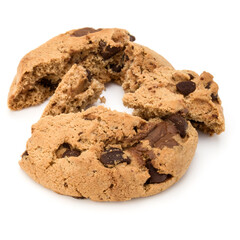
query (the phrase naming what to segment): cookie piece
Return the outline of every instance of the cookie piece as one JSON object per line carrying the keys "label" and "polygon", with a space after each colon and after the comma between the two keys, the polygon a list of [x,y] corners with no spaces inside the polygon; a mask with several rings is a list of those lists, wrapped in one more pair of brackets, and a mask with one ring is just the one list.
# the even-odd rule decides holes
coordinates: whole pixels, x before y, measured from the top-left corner
{"label": "cookie piece", "polygon": [[49,102],[44,111],[42,116],[52,115],[53,116],[63,113],[78,112],[84,109],[88,106],[94,103],[99,97],[104,89],[104,86],[105,85],[94,79],[90,71],[85,69],[81,66],[74,64],[68,72],[64,76],[61,82]]}
{"label": "cookie piece", "polygon": [[19,64],[16,75],[10,89],[8,99],[8,105],[10,109],[17,110],[42,103],[45,100],[52,95],[65,74],[67,73],[73,64],[77,64],[81,65],[90,71],[102,84],[113,80],[120,85],[125,77],[125,72],[129,68],[133,61],[137,61],[142,64],[138,68],[151,70],[156,67],[165,66],[172,66],[164,58],[149,49],[131,42],[136,39],[125,30],[119,29],[97,29],[85,28],[70,31],[55,37],[23,57]]}
{"label": "cookie piece", "polygon": [[145,71],[143,74],[135,74],[136,77],[134,83],[131,77],[123,83],[123,87],[132,90],[125,94],[123,98],[124,105],[135,109],[134,114],[142,117],[146,119],[157,117],[163,118],[172,114],[180,113],[184,117],[192,122],[194,126],[211,135],[211,134],[215,133],[219,134],[224,131],[225,127],[223,112],[221,105],[221,101],[218,94],[218,85],[213,80],[213,76],[209,73],[203,72],[200,76],[194,72],[188,70],[178,71],[168,68],[157,68],[150,72]]}
{"label": "cookie piece", "polygon": [[22,156],[20,163],[21,168],[33,179],[44,186],[58,193],[79,198],[89,198],[96,201],[122,201],[140,197],[144,197],[156,194],[166,189],[179,180],[186,171],[193,157],[196,147],[198,138],[197,133],[190,123],[185,121],[180,115],[164,120],[156,118],[146,121],[138,117],[109,110],[101,106],[88,108],[85,112],[42,117],[32,128],[32,137],[28,140],[26,150]]}

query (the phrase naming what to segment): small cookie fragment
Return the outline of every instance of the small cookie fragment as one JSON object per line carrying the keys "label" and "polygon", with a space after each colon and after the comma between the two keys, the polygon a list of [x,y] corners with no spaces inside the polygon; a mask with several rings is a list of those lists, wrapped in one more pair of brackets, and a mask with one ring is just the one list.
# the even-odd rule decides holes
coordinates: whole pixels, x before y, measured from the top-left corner
{"label": "small cookie fragment", "polygon": [[102,103],[106,103],[106,99],[103,95],[101,98],[100,96],[100,102]]}
{"label": "small cookie fragment", "polygon": [[54,116],[63,113],[78,112],[84,109],[88,106],[94,103],[99,97],[104,89],[104,85],[98,81],[93,77],[91,72],[83,67],[75,64],[71,68],[68,72],[63,78],[62,80],[48,104],[45,108],[42,117],[49,115],[53,115]]}
{"label": "small cookie fragment", "polygon": [[[135,86],[139,87],[134,91],[128,91],[123,98],[124,105],[131,108],[134,108],[134,114],[145,119],[149,119],[155,117],[167,118],[169,116],[176,114],[180,114],[187,120],[194,122],[194,125],[200,130],[211,135],[215,133],[219,134],[225,130],[225,124],[222,106],[218,93],[218,85],[213,80],[213,76],[207,72],[203,72],[200,76],[189,70],[178,71],[167,67],[155,68],[152,72],[146,72],[138,76],[137,80],[135,80]],[[184,126],[182,126],[181,135],[183,137],[185,136],[184,131]],[[126,82],[130,82],[132,81],[127,79]]]}

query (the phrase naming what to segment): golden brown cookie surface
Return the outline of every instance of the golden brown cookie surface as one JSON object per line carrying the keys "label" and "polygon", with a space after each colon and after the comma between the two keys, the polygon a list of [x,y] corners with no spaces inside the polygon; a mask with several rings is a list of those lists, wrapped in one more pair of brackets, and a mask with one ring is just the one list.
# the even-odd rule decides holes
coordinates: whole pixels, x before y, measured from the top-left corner
{"label": "golden brown cookie surface", "polygon": [[72,30],[63,34],[58,35],[34,50],[25,55],[20,62],[18,67],[16,76],[9,91],[8,102],[9,109],[16,110],[42,103],[45,100],[52,95],[64,76],[74,64],[80,64],[88,70],[102,83],[113,81],[120,83],[123,81],[126,71],[132,62],[136,61],[140,63],[142,68],[150,70],[158,66],[172,66],[165,59],[148,48],[132,43],[135,38],[125,30],[115,28],[113,29],[99,29],[83,28],[85,29]]}
{"label": "golden brown cookie surface", "polygon": [[178,71],[170,68],[157,68],[150,72],[146,71],[137,77],[133,82],[131,77],[124,82],[123,87],[125,87],[132,90],[125,94],[123,100],[124,104],[127,106],[135,109],[134,114],[147,119],[154,117],[165,117],[172,114],[179,113],[184,117],[192,122],[194,126],[207,133],[211,134],[215,133],[219,134],[224,131],[225,127],[223,112],[220,99],[218,95],[218,85],[213,80],[213,76],[209,73],[203,72],[200,76],[194,72],[189,70]]}
{"label": "golden brown cookie surface", "polygon": [[153,119],[149,121],[123,113],[109,110],[100,106],[91,108],[81,113],[63,114],[55,117],[49,116],[42,118],[32,128],[32,136],[28,141],[26,151],[23,155],[20,165],[25,172],[37,182],[54,191],[69,196],[89,198],[96,201],[121,201],[139,197],[154,195],[166,189],[179,180],[186,171],[193,157],[197,143],[197,132],[191,125],[178,115],[174,115],[167,120]]}

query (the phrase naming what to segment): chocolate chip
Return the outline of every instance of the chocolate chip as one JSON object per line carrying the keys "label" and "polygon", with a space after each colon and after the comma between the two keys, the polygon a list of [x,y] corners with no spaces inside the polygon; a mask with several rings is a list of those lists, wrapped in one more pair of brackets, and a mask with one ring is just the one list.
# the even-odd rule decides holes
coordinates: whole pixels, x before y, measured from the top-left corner
{"label": "chocolate chip", "polygon": [[208,82],[206,86],[205,87],[206,89],[210,89],[211,83],[212,82]]}
{"label": "chocolate chip", "polygon": [[150,131],[145,139],[148,140],[149,140],[149,142],[152,147],[156,147],[161,149],[164,147],[172,148],[179,145],[177,141],[174,139],[172,137],[177,134],[177,130],[175,126],[173,124],[166,122],[162,122],[158,124]]}
{"label": "chocolate chip", "polygon": [[60,146],[67,149],[70,149],[71,147],[71,145],[67,143],[64,143]]}
{"label": "chocolate chip", "polygon": [[188,73],[189,77],[190,75],[190,80],[194,79],[194,76],[192,74]]}
{"label": "chocolate chip", "polygon": [[87,74],[87,78],[90,83],[91,81],[93,76],[90,70],[86,69]]}
{"label": "chocolate chip", "polygon": [[121,71],[123,67],[123,65],[111,64],[110,63],[110,68],[111,68],[113,72],[117,72],[117,73],[121,72]]}
{"label": "chocolate chip", "polygon": [[218,94],[216,94],[216,95],[212,93],[211,96],[213,102],[218,102]]}
{"label": "chocolate chip", "polygon": [[107,46],[104,52],[101,53],[102,56],[104,60],[106,60],[110,58],[116,54],[121,51],[122,48],[120,47],[115,47]]}
{"label": "chocolate chip", "polygon": [[106,151],[106,152],[101,155],[100,160],[102,164],[106,167],[112,167],[118,164],[125,162],[128,164],[130,164],[131,161],[130,160],[127,156],[124,156],[124,152],[120,149],[116,148],[111,148]]}
{"label": "chocolate chip", "polygon": [[137,126],[134,126],[133,129],[137,134],[138,130]]}
{"label": "chocolate chip", "polygon": [[95,29],[86,27],[86,28],[79,29],[72,33],[71,36],[77,37],[81,37],[86,35],[90,33],[94,33],[102,30],[101,28],[99,29]]}
{"label": "chocolate chip", "polygon": [[22,159],[24,156],[28,156],[29,155],[27,151],[27,150],[21,155]]}
{"label": "chocolate chip", "polygon": [[129,59],[129,56],[125,54],[123,56],[123,60],[126,61],[130,60]]}
{"label": "chocolate chip", "polygon": [[68,186],[68,185],[65,181],[64,186],[66,189]]}
{"label": "chocolate chip", "polygon": [[122,48],[120,47],[113,47],[115,46],[111,47],[110,45],[107,46],[106,42],[102,40],[99,43],[100,51],[100,55],[104,58],[102,59],[106,60],[110,58],[122,50]]}
{"label": "chocolate chip", "polygon": [[82,197],[77,197],[73,196],[73,198],[78,199],[86,199],[86,197],[80,196]]}
{"label": "chocolate chip", "polygon": [[62,158],[67,157],[78,157],[80,154],[81,153],[80,150],[76,149],[68,150],[70,149],[67,150],[63,153]]}
{"label": "chocolate chip", "polygon": [[186,96],[195,91],[196,87],[196,84],[194,82],[190,81],[182,81],[184,82],[179,82],[176,86],[177,90],[182,94],[185,96]]}
{"label": "chocolate chip", "polygon": [[72,157],[76,157],[80,155],[81,151],[77,149],[75,149],[68,143],[64,143],[60,145],[56,152],[57,158]]}
{"label": "chocolate chip", "polygon": [[135,36],[129,34],[130,41],[133,42],[136,40]]}
{"label": "chocolate chip", "polygon": [[159,174],[156,168],[155,169],[150,161],[147,161],[146,164],[146,168],[148,169],[150,176],[151,177],[147,180],[146,184],[150,184],[161,183],[172,177],[170,174]]}
{"label": "chocolate chip", "polygon": [[178,114],[175,114],[171,115],[167,118],[172,122],[173,122],[179,133],[182,138],[184,138],[186,135],[186,131],[188,127],[187,121],[181,116]]}

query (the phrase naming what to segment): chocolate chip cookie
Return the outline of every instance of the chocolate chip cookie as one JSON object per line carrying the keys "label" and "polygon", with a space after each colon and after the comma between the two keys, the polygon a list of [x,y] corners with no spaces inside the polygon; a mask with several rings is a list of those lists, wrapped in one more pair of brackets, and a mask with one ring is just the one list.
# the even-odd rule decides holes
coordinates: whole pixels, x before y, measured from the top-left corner
{"label": "chocolate chip cookie", "polygon": [[141,46],[132,42],[136,39],[125,30],[119,29],[99,29],[86,28],[70,31],[55,37],[23,57],[19,64],[16,75],[10,89],[8,99],[8,105],[10,109],[17,110],[42,103],[45,100],[52,95],[64,76],[74,64],[81,65],[91,73],[99,82],[104,83],[114,81],[120,84],[124,79],[126,71],[132,62],[136,62],[140,71],[145,69],[150,71],[156,67],[167,66],[171,67],[171,64],[161,56],[146,47]]}
{"label": "chocolate chip cookie", "polygon": [[[103,84],[112,81],[122,85],[126,94],[123,99],[125,105],[135,109],[134,114],[146,119],[157,117],[164,118],[171,114],[177,113],[190,120],[194,126],[203,131],[210,134],[223,132],[225,127],[221,101],[218,95],[218,86],[213,80],[213,76],[205,72],[199,76],[193,71],[176,71],[165,59],[148,48],[131,42],[136,39],[125,30],[117,29],[99,29],[86,28],[67,32],[56,37],[26,55],[20,63],[16,79],[13,83],[9,95],[8,104],[11,109],[19,109],[40,103],[56,92],[42,116],[81,111],[98,99],[103,88]],[[72,78],[68,75],[75,75],[75,82],[79,74],[79,80],[78,92],[70,90]],[[84,81],[75,65],[85,67],[87,75]],[[93,81],[90,85],[90,77]],[[59,88],[55,90],[61,81]]]}
{"label": "chocolate chip cookie", "polygon": [[32,137],[28,140],[26,150],[23,154],[20,163],[21,168],[33,179],[44,186],[58,193],[79,198],[89,198],[96,201],[122,201],[140,197],[144,197],[156,194],[166,189],[179,180],[185,173],[193,157],[196,147],[198,138],[197,133],[190,123],[178,114],[172,115],[164,120],[156,118],[147,121],[135,116],[110,110],[98,105],[80,113],[63,114],[56,116],[47,116],[41,119],[32,128]]}
{"label": "chocolate chip cookie", "polygon": [[134,73],[137,77],[134,82],[131,76],[123,83],[123,89],[131,90],[123,96],[123,103],[127,106],[135,109],[134,114],[140,116],[145,119],[149,119],[155,117],[166,117],[169,115],[177,113],[182,115],[185,118],[191,121],[194,126],[211,135],[215,133],[219,134],[224,131],[225,127],[223,112],[221,105],[221,101],[218,95],[218,85],[213,80],[213,76],[209,73],[203,72],[200,76],[194,72],[188,70],[178,71],[171,68],[164,67],[160,68],[156,68],[151,72],[144,71],[142,74]]}

